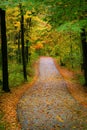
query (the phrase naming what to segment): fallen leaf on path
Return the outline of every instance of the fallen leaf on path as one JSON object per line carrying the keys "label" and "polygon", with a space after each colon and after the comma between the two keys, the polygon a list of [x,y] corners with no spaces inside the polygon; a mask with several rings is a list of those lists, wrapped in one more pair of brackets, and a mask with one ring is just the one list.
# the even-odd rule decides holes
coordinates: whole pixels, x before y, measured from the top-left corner
{"label": "fallen leaf on path", "polygon": [[64,121],[60,116],[56,116],[57,120],[61,122],[65,122]]}

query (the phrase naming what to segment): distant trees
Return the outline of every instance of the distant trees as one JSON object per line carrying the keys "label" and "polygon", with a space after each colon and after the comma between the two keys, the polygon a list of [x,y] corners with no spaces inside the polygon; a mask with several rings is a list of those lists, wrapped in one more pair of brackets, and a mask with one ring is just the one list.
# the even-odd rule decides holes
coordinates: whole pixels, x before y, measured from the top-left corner
{"label": "distant trees", "polygon": [[[9,81],[8,79],[12,78],[11,80],[15,78],[19,75],[17,72],[16,76],[14,71],[16,70],[10,70],[10,67],[11,63],[18,67],[17,70],[20,66],[20,75],[22,75],[23,73],[24,81],[27,81],[27,77],[29,72],[27,72],[27,66],[26,62],[28,63],[28,61],[32,62],[34,58],[36,51],[35,44],[36,44],[40,41],[42,41],[41,37],[44,32],[48,27],[46,27],[46,25],[47,23],[40,19],[38,16],[34,15],[34,11],[31,10],[33,6],[31,7],[28,7],[27,2],[31,2],[29,1],[19,1],[7,1],[5,0],[4,2],[0,2],[0,8],[1,6],[0,13],[1,33],[1,38],[0,38],[3,44],[1,44],[2,46],[2,54],[3,72],[3,88],[2,88],[5,92],[9,92],[10,91],[9,86]],[[30,53],[31,53],[31,57],[33,57],[30,61]],[[7,44],[8,46],[8,54],[7,51]],[[23,66],[23,70],[22,71],[21,66]],[[9,66],[8,65],[8,59],[9,61]],[[9,77],[8,77],[8,73],[9,73]],[[11,75],[14,74],[13,77]],[[30,66],[31,64],[31,63],[29,64]],[[30,69],[29,69],[30,71],[32,70]],[[12,3],[12,8],[11,6]],[[31,52],[29,52],[30,50]],[[8,66],[9,68],[8,70]],[[34,7],[33,9],[34,10]],[[31,44],[32,43],[34,44]],[[11,71],[11,74],[10,73]]]}
{"label": "distant trees", "polygon": [[[61,1],[53,0],[50,2],[47,0],[43,0],[44,3],[46,7],[47,10],[48,8],[48,14],[46,18],[47,19],[49,20],[50,24],[60,32],[62,30],[68,32],[69,32],[68,26],[69,27],[70,25],[70,27],[73,32],[77,32],[80,36],[81,35],[82,48],[83,52],[83,63],[84,73],[85,81],[85,85],[87,85],[87,59],[86,61],[87,55],[87,38],[86,34],[87,30],[87,1],[85,0],[78,0],[74,2],[73,0],[68,0],[70,1],[64,0],[59,0]],[[59,29],[60,27],[60,31]]]}
{"label": "distant trees", "polygon": [[[83,53],[83,59],[84,69],[85,83],[87,86],[87,59],[86,61],[87,55],[87,39],[86,35],[87,25],[87,7],[86,0],[80,1],[82,0],[78,0],[75,2],[72,0],[66,1],[68,0],[53,0],[49,2],[49,0],[45,0],[41,1],[41,0],[36,1],[33,0],[33,5],[31,0],[17,0],[13,1],[7,0],[9,1],[4,0],[4,5],[3,2],[0,2],[0,7],[3,5],[2,9],[3,7],[5,10],[4,6],[11,7],[11,2],[16,9],[11,8],[11,12],[9,9],[9,15],[7,21],[7,30],[8,28],[7,34],[8,42],[10,46],[9,53],[10,57],[12,57],[11,53],[12,54],[15,55],[16,53],[16,56],[15,56],[19,63],[22,56],[23,73],[25,82],[27,80],[26,63],[30,57],[28,56],[30,53],[29,51],[30,49],[34,51],[36,48],[36,50],[39,54],[43,54],[55,56],[59,56],[61,57],[60,62],[70,61],[69,64],[70,62],[73,68],[74,65],[74,61],[78,59],[78,61],[80,60],[79,56],[77,56],[79,53],[80,45],[76,44],[79,42],[80,44],[80,42],[77,38],[77,36],[80,40],[79,36],[81,36],[82,47]],[[5,73],[6,71],[5,77],[3,77],[3,84],[5,81],[6,76],[8,81],[8,70],[7,44],[6,33],[5,12],[4,10],[0,9],[1,23],[1,36],[2,42],[2,46],[3,68],[3,73],[6,68]],[[5,84],[3,88],[7,85],[7,90],[5,91],[9,91],[9,85]],[[13,51],[14,52],[11,52],[11,47]],[[32,6],[28,7],[28,4]],[[38,6],[35,5],[40,5],[38,9]],[[5,61],[6,63],[4,67],[4,65]],[[3,17],[2,15],[3,12]]]}

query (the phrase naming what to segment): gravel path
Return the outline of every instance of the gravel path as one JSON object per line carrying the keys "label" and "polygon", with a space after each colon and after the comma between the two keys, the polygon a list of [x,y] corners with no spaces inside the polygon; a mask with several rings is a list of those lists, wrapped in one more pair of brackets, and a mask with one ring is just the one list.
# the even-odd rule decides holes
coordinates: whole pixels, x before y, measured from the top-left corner
{"label": "gravel path", "polygon": [[78,103],[70,94],[66,86],[66,84],[65,82],[56,68],[52,58],[48,57],[42,57],[40,58],[39,71],[39,77],[37,81],[22,97],[19,102],[17,109],[18,118],[23,130],[87,130],[87,109],[80,105]]}

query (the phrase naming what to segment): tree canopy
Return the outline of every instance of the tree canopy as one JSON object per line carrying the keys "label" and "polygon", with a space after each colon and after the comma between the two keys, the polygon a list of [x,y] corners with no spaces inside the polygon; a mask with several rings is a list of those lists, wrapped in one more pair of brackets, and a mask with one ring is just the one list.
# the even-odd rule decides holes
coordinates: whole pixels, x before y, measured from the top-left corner
{"label": "tree canopy", "polygon": [[[32,54],[36,53],[40,55],[47,55],[54,56],[58,57],[61,64],[64,65],[71,64],[72,68],[76,66],[76,65],[80,67],[83,61],[85,65],[86,64],[86,60],[82,61],[82,52],[83,49],[81,43],[86,43],[87,39],[85,34],[87,31],[87,4],[86,0],[79,0],[75,1],[71,0],[42,0],[3,0],[5,1],[0,1],[0,8],[6,12],[6,25],[7,33],[6,31],[7,36],[8,52],[8,56],[9,56],[11,60],[17,59],[17,61],[21,61],[21,54],[22,40],[24,40],[23,45],[24,43],[24,52],[25,62],[29,61],[28,60],[28,55],[32,57]],[[85,50],[83,53],[83,57],[86,57],[86,54],[84,54]],[[24,32],[23,37],[21,34],[22,30]],[[23,24],[23,28],[21,30],[21,28]],[[22,21],[21,23],[21,18],[23,18]],[[21,6],[21,11],[20,8],[20,4]],[[83,58],[83,59],[87,59],[85,58]],[[86,46],[85,49],[86,50]]]}

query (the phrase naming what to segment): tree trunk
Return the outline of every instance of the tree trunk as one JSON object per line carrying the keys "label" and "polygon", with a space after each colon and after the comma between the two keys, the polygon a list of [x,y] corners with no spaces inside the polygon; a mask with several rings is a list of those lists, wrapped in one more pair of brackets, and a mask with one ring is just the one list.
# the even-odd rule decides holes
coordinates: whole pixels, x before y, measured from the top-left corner
{"label": "tree trunk", "polygon": [[28,42],[30,41],[26,40],[26,61],[28,64]]}
{"label": "tree trunk", "polygon": [[27,81],[27,77],[26,68],[26,62],[25,53],[24,40],[24,17],[22,7],[20,3],[21,18],[21,37],[22,51],[22,58],[23,66],[23,70],[24,80]]}
{"label": "tree trunk", "polygon": [[83,66],[84,72],[85,82],[85,86],[87,86],[87,48],[86,35],[85,29],[82,29],[81,38],[82,43],[83,57]]}
{"label": "tree trunk", "polygon": [[20,39],[20,33],[19,31],[18,38],[18,63],[21,63],[21,52]]}
{"label": "tree trunk", "polygon": [[71,68],[73,69],[74,68],[73,63],[73,49],[72,44],[72,40],[71,31],[70,33],[70,56]]}
{"label": "tree trunk", "polygon": [[8,78],[8,62],[7,49],[7,44],[6,31],[6,26],[5,15],[5,11],[1,9],[0,9],[1,23],[1,42],[2,56],[2,68],[3,82],[3,88],[2,88],[5,92],[9,92],[10,91],[9,87]]}

